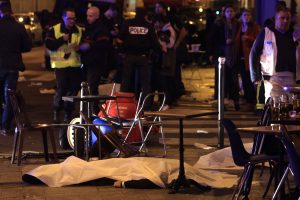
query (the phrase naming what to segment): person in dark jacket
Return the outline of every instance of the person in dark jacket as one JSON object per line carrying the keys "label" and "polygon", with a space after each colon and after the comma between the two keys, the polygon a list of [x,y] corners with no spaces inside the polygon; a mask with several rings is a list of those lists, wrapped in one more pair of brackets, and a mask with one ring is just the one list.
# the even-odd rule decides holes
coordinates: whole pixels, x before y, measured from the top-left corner
{"label": "person in dark jacket", "polygon": [[[101,76],[104,76],[106,74],[108,57],[108,52],[106,51],[109,45],[109,35],[108,31],[104,25],[103,25],[99,19],[100,12],[97,7],[91,6],[87,11],[87,20],[88,24],[86,26],[86,30],[83,41],[80,45],[79,49],[83,52],[82,59],[83,64],[86,71],[86,75],[87,81],[90,87],[90,91],[92,95],[98,95],[98,85],[100,84]],[[95,115],[99,112],[99,106],[95,103],[93,107]]]}
{"label": "person in dark jacket", "polygon": [[[30,51],[32,46],[31,40],[25,29],[25,27],[17,22],[12,15],[12,11],[11,7],[9,3],[4,2],[0,4],[0,63],[0,75],[1,99],[0,97],[2,119],[1,130],[1,134],[5,135],[10,131],[10,127],[13,115],[12,107],[10,101],[8,94],[8,89],[16,90],[19,75],[19,71],[25,71],[25,66],[23,62],[21,53]],[[4,103],[4,108],[2,111],[2,106]]]}
{"label": "person in dark jacket", "polygon": [[[122,75],[121,92],[134,92],[138,96],[139,91],[139,87],[141,87],[142,95],[143,93],[142,100],[151,90],[151,80],[152,66],[150,62],[150,56],[151,50],[160,48],[155,32],[154,27],[149,23],[145,19],[145,10],[142,8],[136,8],[136,17],[133,19],[124,22],[119,37],[119,43],[121,43],[125,56],[124,69],[123,67]],[[145,109],[147,109],[151,106],[149,101],[145,106]]]}
{"label": "person in dark jacket", "polygon": [[224,74],[225,85],[224,86],[225,92],[225,96],[232,100],[233,100],[235,109],[236,111],[240,110],[239,99],[238,71],[239,46],[238,45],[239,38],[237,33],[240,25],[235,17],[235,11],[232,5],[228,5],[224,7],[224,13],[222,17],[216,20],[212,28],[210,36],[208,40],[208,49],[207,49],[210,61],[215,64],[215,76],[214,99],[218,99],[218,57],[225,57],[226,61],[225,63]]}

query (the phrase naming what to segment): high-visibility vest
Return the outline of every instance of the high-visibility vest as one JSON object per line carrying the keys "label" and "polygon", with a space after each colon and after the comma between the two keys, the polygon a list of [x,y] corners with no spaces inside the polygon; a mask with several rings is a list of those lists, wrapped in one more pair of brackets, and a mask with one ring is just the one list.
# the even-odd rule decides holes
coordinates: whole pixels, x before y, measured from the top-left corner
{"label": "high-visibility vest", "polygon": [[[82,37],[82,28],[76,26],[79,31],[77,32],[79,33],[72,33],[71,38],[71,42],[68,42],[68,44],[64,44],[61,46],[55,51],[50,51],[51,67],[52,68],[57,68],[76,67],[80,67],[81,63],[80,59],[80,55],[72,48],[71,49],[70,45],[75,44],[79,45],[80,42]],[[58,39],[64,35],[65,34],[61,32],[61,24],[56,24],[58,25],[53,26],[55,38]]]}

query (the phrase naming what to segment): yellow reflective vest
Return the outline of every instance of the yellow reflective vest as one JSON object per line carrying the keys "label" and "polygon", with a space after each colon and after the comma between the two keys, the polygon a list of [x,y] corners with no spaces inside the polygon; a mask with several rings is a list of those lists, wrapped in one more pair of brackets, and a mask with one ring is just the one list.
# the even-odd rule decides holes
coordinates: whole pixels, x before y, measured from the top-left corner
{"label": "yellow reflective vest", "polygon": [[[76,67],[80,67],[81,63],[80,59],[80,55],[70,46],[75,44],[79,45],[80,42],[82,37],[82,28],[76,26],[79,31],[77,32],[79,33],[72,33],[71,38],[71,42],[68,42],[68,44],[64,44],[61,46],[55,51],[50,51],[51,67],[52,68],[57,68]],[[61,32],[61,24],[56,24],[58,25],[53,26],[55,38],[58,39],[64,35],[65,34]]]}

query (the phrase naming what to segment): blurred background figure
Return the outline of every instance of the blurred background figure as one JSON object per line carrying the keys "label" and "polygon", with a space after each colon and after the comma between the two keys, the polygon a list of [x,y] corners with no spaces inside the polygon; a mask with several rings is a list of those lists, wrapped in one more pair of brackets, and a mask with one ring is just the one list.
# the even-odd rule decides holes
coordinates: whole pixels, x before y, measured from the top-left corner
{"label": "blurred background figure", "polygon": [[235,11],[232,5],[228,5],[224,7],[224,13],[223,17],[217,19],[212,28],[210,36],[208,40],[208,53],[210,56],[210,61],[215,64],[215,84],[214,99],[217,99],[218,91],[218,57],[225,57],[226,60],[225,65],[225,96],[232,100],[233,100],[235,109],[236,111],[240,110],[239,99],[239,87],[238,76],[239,66],[238,68],[239,60],[239,41],[238,32],[240,24],[238,22],[235,16]]}
{"label": "blurred background figure", "polygon": [[188,33],[186,26],[182,20],[178,17],[178,13],[168,13],[167,6],[163,1],[158,1],[155,5],[155,14],[158,15],[162,15],[168,17],[172,27],[173,27],[176,32],[176,40],[174,46],[174,48],[176,52],[176,58],[175,79],[175,83],[174,87],[177,88],[176,95],[175,93],[176,99],[178,99],[183,95],[185,94],[185,89],[184,85],[182,81],[181,72],[181,68],[183,64],[188,63],[189,59],[188,56],[188,52],[186,42],[186,37]]}
{"label": "blurred background figure", "polygon": [[243,9],[241,12],[241,25],[238,33],[240,40],[240,45],[242,49],[238,52],[240,52],[240,74],[241,76],[244,93],[244,97],[246,101],[247,105],[246,104],[246,109],[250,111],[255,111],[256,95],[253,83],[252,82],[250,76],[249,60],[249,56],[251,49],[251,48],[260,30],[259,26],[253,21],[251,12],[247,9]]}
{"label": "blurred background figure", "polygon": [[21,53],[30,51],[32,46],[32,42],[25,29],[24,25],[19,24],[12,15],[12,9],[10,3],[6,2],[2,2],[0,5],[0,53],[0,101],[1,123],[1,127],[0,134],[5,135],[9,132],[14,132],[11,129],[11,124],[13,116],[13,112],[10,100],[8,93],[8,89],[17,90],[17,83],[19,75],[19,71],[25,71],[25,66],[23,62]]}
{"label": "blurred background figure", "polygon": [[[107,71],[108,56],[108,52],[107,50],[110,45],[109,38],[109,33],[103,23],[101,23],[100,16],[100,11],[97,7],[91,6],[87,11],[87,23],[85,29],[85,33],[83,38],[83,42],[80,44],[79,49],[82,53],[82,61],[86,74],[86,78],[89,85],[91,94],[94,95],[98,95],[98,87],[101,81],[101,77],[106,76],[105,71]],[[94,102],[93,105],[93,113],[97,115],[99,111],[99,107],[98,103]]]}

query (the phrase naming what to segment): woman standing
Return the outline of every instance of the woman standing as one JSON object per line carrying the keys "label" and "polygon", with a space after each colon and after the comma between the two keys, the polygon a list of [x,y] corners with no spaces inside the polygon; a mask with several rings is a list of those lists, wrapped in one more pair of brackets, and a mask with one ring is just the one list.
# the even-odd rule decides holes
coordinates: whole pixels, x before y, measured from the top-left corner
{"label": "woman standing", "polygon": [[255,107],[255,103],[256,95],[255,90],[250,78],[249,59],[249,55],[253,44],[260,30],[259,25],[257,24],[253,21],[251,12],[247,9],[243,9],[241,13],[241,25],[238,33],[240,41],[240,72],[242,80],[242,83],[244,91],[244,97],[248,105],[248,109],[252,109],[254,111]]}
{"label": "woman standing", "polygon": [[213,26],[208,43],[208,53],[210,56],[210,60],[215,62],[215,98],[217,98],[218,74],[218,65],[217,61],[218,57],[225,57],[226,60],[225,65],[225,96],[234,101],[234,107],[236,111],[240,110],[239,99],[238,68],[238,59],[239,43],[238,32],[240,24],[235,17],[235,11],[233,6],[229,5],[224,7],[224,13],[222,18],[216,20],[215,24]]}

